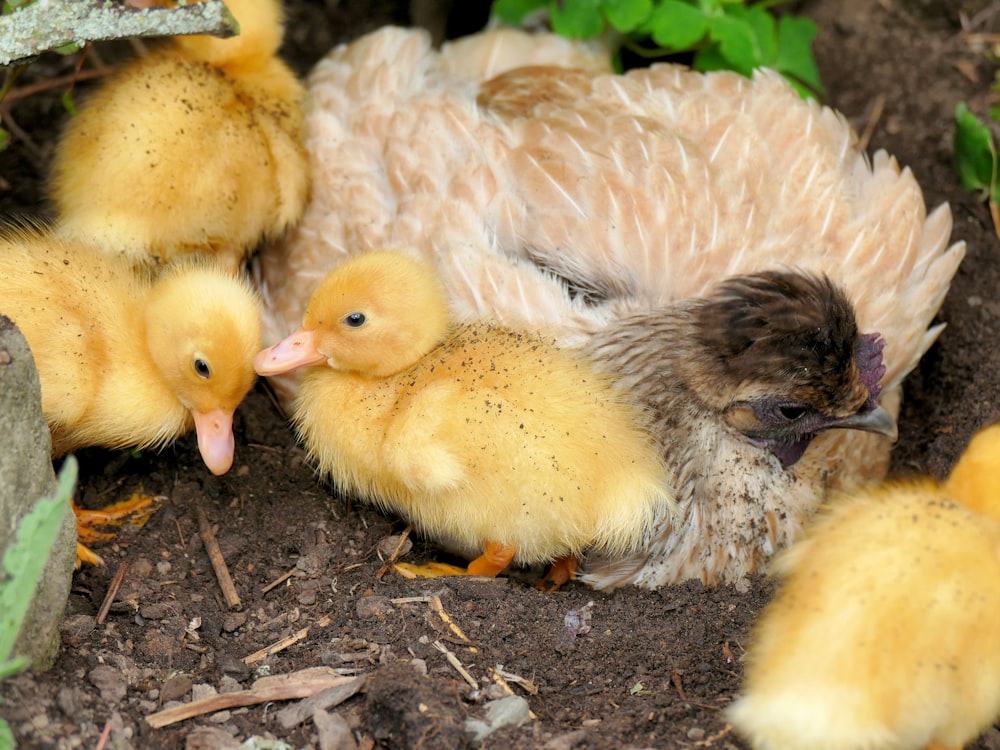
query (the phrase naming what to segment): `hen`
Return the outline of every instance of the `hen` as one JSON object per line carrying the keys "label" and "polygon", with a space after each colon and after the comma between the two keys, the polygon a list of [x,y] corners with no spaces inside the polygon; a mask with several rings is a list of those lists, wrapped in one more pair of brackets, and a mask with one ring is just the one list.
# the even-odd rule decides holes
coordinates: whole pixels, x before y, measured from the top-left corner
{"label": "hen", "polygon": [[[310,74],[306,130],[314,195],[291,238],[263,254],[257,268],[265,303],[265,342],[274,342],[298,323],[308,297],[326,270],[348,256],[389,244],[435,262],[458,319],[488,318],[517,328],[544,329],[568,346],[624,348],[639,340],[643,346],[617,358],[618,375],[652,390],[666,386],[676,359],[668,343],[643,331],[672,302],[705,295],[723,278],[785,266],[830,276],[853,304],[860,329],[884,336],[885,369],[879,400],[892,414],[898,410],[903,379],[942,330],[931,323],[965,251],[961,242],[948,247],[952,219],[946,205],[927,215],[917,181],[883,151],[867,161],[842,115],[803,99],[777,74],[761,70],[750,80],[728,72],[703,74],[667,64],[614,76],[600,54],[554,37],[509,31],[486,32],[433,50],[423,32],[386,28],[332,51]],[[753,500],[726,514],[731,533],[722,536],[701,506],[716,503],[717,485],[691,474],[692,511],[682,528],[664,518],[641,570],[593,571],[595,583],[608,587],[634,581],[652,587],[693,576],[708,581],[738,579],[796,533],[797,525],[830,487],[884,475],[890,445],[884,438],[843,430],[818,437],[799,462],[785,466],[762,444],[733,481],[758,487]],[[724,466],[732,457],[700,450],[706,469]],[[770,508],[782,529],[765,535],[759,523]],[[294,379],[274,383],[287,403],[295,391]],[[669,461],[671,435],[659,436]]]}
{"label": "hen", "polygon": [[835,499],[816,519],[804,538],[773,561],[781,587],[755,627],[747,655],[748,661],[743,694],[725,713],[756,750],[908,750],[962,748],[1000,716],[1000,522],[1000,426],[991,426],[975,436],[946,482],[926,480],[889,484]]}
{"label": "hen", "polygon": [[338,485],[404,515],[419,530],[471,560],[468,573],[494,576],[510,564],[554,563],[548,578],[554,586],[569,579],[581,551],[593,547],[613,555],[633,549],[647,535],[655,511],[669,514],[674,504],[665,490],[663,465],[644,425],[641,410],[580,355],[558,349],[540,337],[485,324],[449,326],[446,295],[427,265],[399,252],[371,252],[338,266],[317,288],[308,304],[301,328],[255,358],[257,373],[267,375],[311,365],[297,398],[294,418],[309,453]]}
{"label": "hen", "polygon": [[228,4],[240,24],[240,35],[226,40],[202,35],[169,39],[144,58],[125,65],[99,86],[68,124],[55,153],[50,189],[58,218],[57,232],[67,237],[97,240],[106,249],[143,261],[169,262],[190,252],[212,252],[225,264],[237,267],[263,237],[275,237],[300,217],[307,197],[307,167],[302,142],[302,84],[276,55],[282,36],[280,0],[229,0]]}

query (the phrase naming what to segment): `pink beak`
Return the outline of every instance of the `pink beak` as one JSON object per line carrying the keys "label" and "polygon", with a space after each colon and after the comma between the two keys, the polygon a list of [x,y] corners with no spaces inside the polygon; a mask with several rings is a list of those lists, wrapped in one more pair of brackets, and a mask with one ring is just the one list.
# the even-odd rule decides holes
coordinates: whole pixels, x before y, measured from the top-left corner
{"label": "pink beak", "polygon": [[327,358],[316,349],[315,332],[300,328],[280,342],[258,353],[254,360],[254,366],[257,373],[263,376],[275,375],[291,371],[301,367],[322,364]]}
{"label": "pink beak", "polygon": [[216,475],[225,474],[232,466],[234,455],[234,439],[232,431],[233,413],[219,409],[209,412],[201,412],[192,410],[200,452],[207,467]]}

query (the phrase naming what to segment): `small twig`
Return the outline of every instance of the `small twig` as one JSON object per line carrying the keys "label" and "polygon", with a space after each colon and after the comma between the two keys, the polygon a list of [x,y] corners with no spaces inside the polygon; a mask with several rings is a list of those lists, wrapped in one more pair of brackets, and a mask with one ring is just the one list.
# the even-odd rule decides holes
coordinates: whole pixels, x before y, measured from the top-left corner
{"label": "small twig", "polygon": [[211,526],[202,507],[197,505],[196,511],[200,535],[213,568],[227,605],[231,609],[240,609],[242,604],[234,585],[227,565]]}
{"label": "small twig", "polygon": [[265,586],[261,591],[262,595],[266,594],[292,577],[296,574],[298,568],[293,568]]}
{"label": "small twig", "polygon": [[858,151],[862,153],[866,151],[874,134],[875,129],[883,114],[886,98],[884,94],[879,94],[875,99],[872,105],[872,109],[864,129],[859,137],[858,144]]}
{"label": "small twig", "polygon": [[412,526],[408,525],[401,534],[398,543],[383,566],[376,572],[376,579],[380,581],[387,571],[394,566],[401,554],[408,537],[412,530]]}
{"label": "small twig", "polygon": [[305,627],[267,647],[251,654],[243,659],[243,662],[248,665],[252,665],[274,654],[286,649],[295,643],[306,638],[313,627],[323,628],[331,624],[332,620],[331,616],[324,616],[310,625]]}
{"label": "small twig", "polygon": [[179,545],[182,549],[186,546],[182,529],[180,523],[179,519],[175,516],[173,519],[178,535]]}
{"label": "small twig", "polygon": [[437,613],[439,617],[459,639],[465,643],[468,650],[473,653],[478,653],[477,649],[472,645],[470,640],[459,627],[450,617],[444,609],[439,596],[434,595],[430,597],[429,605],[431,610]]}
{"label": "small twig", "polygon": [[310,697],[322,691],[353,681],[355,677],[344,677],[336,674],[327,668],[319,667],[304,669],[294,673],[265,677],[257,680],[249,690],[220,694],[157,712],[146,717],[147,724],[154,728],[161,728],[186,719],[226,709],[272,702]]}
{"label": "small twig", "polygon": [[690,747],[712,747],[713,745],[724,737],[728,736],[734,729],[728,724],[726,724],[725,728],[718,732],[702,740],[696,742]]}
{"label": "small twig", "polygon": [[40,81],[13,89],[3,99],[3,106],[18,100],[32,96],[39,93],[59,88],[66,85],[101,77],[108,75],[114,69],[110,65],[94,69],[90,69]]}
{"label": "small twig", "polygon": [[127,563],[123,562],[118,568],[113,578],[96,617],[96,625],[102,625],[105,621],[110,609],[121,588],[128,569]]}
{"label": "small twig", "polygon": [[459,673],[473,689],[478,690],[479,686],[478,683],[464,667],[456,655],[445,646],[439,640],[435,640],[432,645],[438,650],[443,653],[448,661]]}
{"label": "small twig", "polygon": [[493,679],[499,683],[510,695],[514,694],[507,681],[520,685],[529,695],[537,695],[539,690],[532,680],[529,680],[504,670],[502,665],[497,664],[492,671]]}
{"label": "small twig", "polygon": [[[522,681],[524,679],[504,672],[498,664],[491,672],[491,677],[501,688],[507,695],[512,696],[516,695],[510,685],[504,678],[505,673],[506,675],[517,679],[514,681]],[[531,719],[537,720],[538,716],[529,708],[528,714]],[[535,695],[539,692],[535,687],[533,691],[528,691],[531,695]]]}
{"label": "small twig", "polygon": [[686,702],[690,702],[685,692],[682,684],[680,671],[677,669],[673,669],[671,676],[671,681],[677,690],[680,698]]}
{"label": "small twig", "polygon": [[95,747],[95,750],[103,750],[110,736],[112,728],[112,722],[109,718],[106,723]]}

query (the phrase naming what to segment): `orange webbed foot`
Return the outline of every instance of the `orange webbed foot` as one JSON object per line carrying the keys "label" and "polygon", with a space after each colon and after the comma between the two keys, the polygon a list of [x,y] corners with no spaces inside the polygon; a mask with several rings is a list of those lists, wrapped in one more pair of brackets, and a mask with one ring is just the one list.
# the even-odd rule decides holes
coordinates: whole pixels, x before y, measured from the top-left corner
{"label": "orange webbed foot", "polygon": [[410,578],[432,578],[452,576],[464,576],[466,572],[464,568],[445,563],[435,562],[431,562],[423,564],[418,564],[403,562],[396,562],[393,567],[398,572],[405,577]]}
{"label": "orange webbed foot", "polygon": [[496,542],[488,541],[485,550],[481,556],[471,561],[466,570],[466,574],[487,577],[495,577],[510,564],[516,553],[516,547],[511,546]]}
{"label": "orange webbed foot", "polygon": [[542,591],[556,591],[564,584],[573,579],[578,566],[578,559],[574,556],[566,556],[553,561],[549,569],[545,575],[534,587]]}
{"label": "orange webbed foot", "polygon": [[103,565],[102,558],[83,544],[111,540],[115,533],[102,531],[94,527],[118,527],[126,520],[132,525],[141,527],[158,508],[165,498],[161,496],[150,496],[135,492],[131,497],[98,510],[82,509],[72,502],[72,508],[76,518],[78,536],[77,551],[77,568],[83,563],[95,565]]}
{"label": "orange webbed foot", "polygon": [[467,575],[489,577],[495,577],[508,566],[516,553],[516,547],[488,541],[485,550],[482,555],[470,562],[466,569],[444,563],[434,562],[421,565],[397,562],[394,567],[403,575],[411,578],[415,577],[430,578],[448,576],[458,576]]}

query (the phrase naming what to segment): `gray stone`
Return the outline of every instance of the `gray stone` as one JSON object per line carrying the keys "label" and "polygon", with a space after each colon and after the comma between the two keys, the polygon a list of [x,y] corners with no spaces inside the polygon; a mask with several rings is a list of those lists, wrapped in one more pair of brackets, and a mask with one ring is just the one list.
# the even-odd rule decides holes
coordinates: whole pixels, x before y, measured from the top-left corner
{"label": "gray stone", "polygon": [[[0,314],[0,557],[12,545],[22,518],[29,513],[38,499],[55,491],[56,483],[51,460],[51,440],[47,425],[42,415],[40,385],[35,365],[26,341],[12,321]],[[76,528],[72,511],[67,504],[59,535],[37,589],[14,650],[16,655],[26,657],[37,670],[51,667],[59,644],[59,625],[67,601],[75,559]]]}

